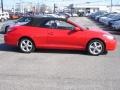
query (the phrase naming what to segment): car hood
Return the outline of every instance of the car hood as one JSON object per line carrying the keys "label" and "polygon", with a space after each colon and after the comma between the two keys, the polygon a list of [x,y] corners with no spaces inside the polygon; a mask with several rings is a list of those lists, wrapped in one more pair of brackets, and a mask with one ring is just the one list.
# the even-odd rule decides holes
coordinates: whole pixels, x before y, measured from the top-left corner
{"label": "car hood", "polygon": [[89,32],[90,32],[102,34],[109,34],[109,33],[101,29],[97,28],[91,28],[86,30]]}
{"label": "car hood", "polygon": [[101,17],[101,19],[106,19],[108,17]]}
{"label": "car hood", "polygon": [[109,18],[109,21],[120,20],[118,19],[111,18],[110,20]]}
{"label": "car hood", "polygon": [[114,19],[110,18],[107,18],[107,21],[115,20]]}

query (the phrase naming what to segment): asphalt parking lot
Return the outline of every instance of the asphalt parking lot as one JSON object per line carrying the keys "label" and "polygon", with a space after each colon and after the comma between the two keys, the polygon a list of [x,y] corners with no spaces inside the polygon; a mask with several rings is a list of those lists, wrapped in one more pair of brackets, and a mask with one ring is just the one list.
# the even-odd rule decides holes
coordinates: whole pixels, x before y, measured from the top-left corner
{"label": "asphalt parking lot", "polygon": [[89,19],[85,17],[81,17],[79,18],[75,17],[70,19],[74,21],[75,22],[81,24],[86,27],[93,28],[100,28],[105,30],[113,34],[116,38],[118,42],[116,50],[108,53],[107,55],[94,56],[90,56],[82,52],[78,51],[71,51],[51,50],[38,50],[34,53],[26,54],[18,52],[17,48],[11,47],[4,45],[3,36],[3,34],[0,34],[0,90],[120,90],[120,32],[116,32],[104,26]]}

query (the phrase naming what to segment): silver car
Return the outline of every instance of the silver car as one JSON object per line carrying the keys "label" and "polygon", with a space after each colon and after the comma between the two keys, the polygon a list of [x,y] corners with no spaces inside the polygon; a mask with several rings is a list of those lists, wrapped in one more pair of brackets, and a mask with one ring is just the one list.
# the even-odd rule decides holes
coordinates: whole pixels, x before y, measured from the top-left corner
{"label": "silver car", "polygon": [[7,21],[3,24],[1,28],[1,32],[6,33],[8,31],[9,27],[19,25],[17,26],[22,25],[23,25],[29,22],[31,19],[30,17],[22,17],[22,18],[15,20]]}
{"label": "silver car", "polygon": [[114,30],[120,30],[120,20],[112,22],[112,25],[111,25]]}

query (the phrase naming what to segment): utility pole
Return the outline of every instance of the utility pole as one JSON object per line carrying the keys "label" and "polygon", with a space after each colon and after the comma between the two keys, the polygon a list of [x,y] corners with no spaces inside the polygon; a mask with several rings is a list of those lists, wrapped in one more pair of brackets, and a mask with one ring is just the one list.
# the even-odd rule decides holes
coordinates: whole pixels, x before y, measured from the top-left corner
{"label": "utility pole", "polygon": [[54,12],[53,10],[54,14],[56,11],[56,7],[54,2]]}
{"label": "utility pole", "polygon": [[110,12],[112,12],[113,2],[112,0],[111,1]]}
{"label": "utility pole", "polygon": [[15,0],[14,0],[13,11],[14,15],[15,14],[16,8],[16,4]]}
{"label": "utility pole", "polygon": [[3,0],[1,0],[1,4],[2,12],[4,11],[3,6]]}
{"label": "utility pole", "polygon": [[21,0],[19,0],[19,13],[23,13],[23,7],[24,9],[23,5],[25,3]]}

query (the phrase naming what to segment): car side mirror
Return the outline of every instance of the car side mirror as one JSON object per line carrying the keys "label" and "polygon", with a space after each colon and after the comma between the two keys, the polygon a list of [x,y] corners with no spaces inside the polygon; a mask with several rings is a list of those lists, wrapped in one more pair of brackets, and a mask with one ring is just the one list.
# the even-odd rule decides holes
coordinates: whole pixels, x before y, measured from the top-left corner
{"label": "car side mirror", "polygon": [[78,27],[75,27],[74,30],[76,31],[80,31],[82,30]]}

